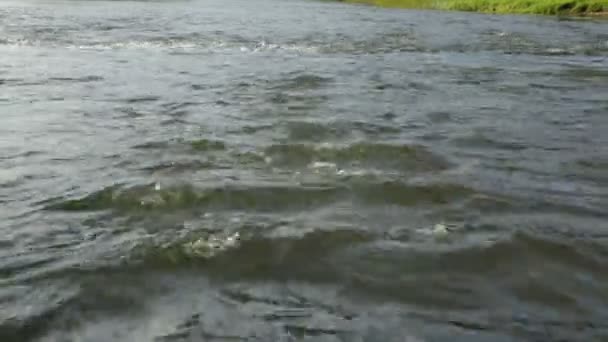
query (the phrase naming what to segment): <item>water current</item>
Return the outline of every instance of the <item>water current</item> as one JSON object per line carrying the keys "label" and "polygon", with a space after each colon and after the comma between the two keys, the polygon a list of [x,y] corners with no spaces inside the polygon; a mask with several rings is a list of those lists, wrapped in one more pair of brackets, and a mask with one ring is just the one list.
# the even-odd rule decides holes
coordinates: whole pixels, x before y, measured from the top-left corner
{"label": "water current", "polygon": [[384,9],[310,0],[70,1],[29,1],[0,2],[0,342],[50,341],[401,341],[608,341],[608,22],[603,20]]}

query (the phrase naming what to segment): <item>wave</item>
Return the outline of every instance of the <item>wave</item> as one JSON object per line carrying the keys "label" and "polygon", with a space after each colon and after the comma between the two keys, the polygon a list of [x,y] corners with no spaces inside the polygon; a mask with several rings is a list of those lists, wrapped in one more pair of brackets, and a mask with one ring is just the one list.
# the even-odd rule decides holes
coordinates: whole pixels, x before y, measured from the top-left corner
{"label": "wave", "polygon": [[220,252],[209,251],[209,234],[194,234],[186,238],[159,245],[143,243],[134,249],[130,257],[132,262],[138,263],[143,262],[146,267],[159,267],[163,268],[188,267],[196,265],[204,268],[206,273],[222,277],[237,277],[241,278],[258,277],[268,277],[277,278],[301,273],[307,277],[317,274],[320,276],[326,272],[322,261],[325,256],[343,248],[362,242],[371,241],[372,235],[363,231],[344,229],[342,230],[316,230],[299,236],[275,237],[269,237],[249,235],[244,231],[239,242],[227,248],[216,249]]}
{"label": "wave", "polygon": [[523,151],[531,147],[530,145],[525,142],[505,139],[496,135],[491,136],[488,134],[480,132],[476,132],[467,136],[463,136],[452,139],[452,142],[457,145],[470,148],[485,149],[492,149],[512,151]]}
{"label": "wave", "polygon": [[329,205],[343,201],[349,201],[355,204],[412,206],[433,204],[438,205],[446,204],[468,198],[476,194],[475,190],[462,185],[448,183],[410,184],[394,180],[385,180],[366,173],[342,173],[345,177],[342,181],[338,180],[331,183],[314,185],[296,184],[237,184],[214,187],[198,188],[188,184],[165,186],[159,183],[129,187],[111,186],[78,199],[56,201],[45,205],[45,210],[74,211],[96,211],[111,210],[124,213],[176,211],[184,209],[197,210],[237,210],[282,211],[311,209]]}
{"label": "wave", "polygon": [[152,184],[123,189],[116,186],[109,187],[80,199],[70,200],[48,205],[46,210],[79,211],[104,210],[111,209],[121,212],[173,210],[192,208],[247,210],[279,210],[302,209],[310,208],[330,203],[335,200],[340,193],[340,188],[328,186],[306,186],[287,185],[267,186],[263,185],[257,186],[253,185],[231,186],[201,189],[188,185],[159,189]]}
{"label": "wave", "polygon": [[573,56],[577,55],[588,56],[605,56],[608,52],[608,44],[600,42],[587,42],[576,45],[561,46],[555,44],[551,45],[523,39],[505,39],[505,36],[498,36],[488,40],[483,39],[476,43],[462,43],[439,45],[435,45],[409,38],[404,40],[397,34],[386,34],[367,40],[310,40],[304,39],[294,42],[270,42],[263,40],[248,40],[225,38],[206,38],[192,39],[188,37],[178,38],[159,38],[123,40],[100,42],[74,41],[57,39],[17,38],[10,38],[0,39],[0,45],[15,47],[50,47],[77,50],[164,50],[179,54],[194,54],[221,51],[230,51],[249,54],[258,53],[279,52],[298,55],[339,54],[363,54],[408,53],[415,52],[419,53],[462,52],[472,53],[489,52],[495,52],[507,55]]}
{"label": "wave", "polygon": [[328,141],[349,138],[353,136],[355,131],[360,132],[371,137],[380,136],[384,136],[401,133],[401,129],[397,127],[387,125],[370,123],[341,121],[325,122],[315,122],[292,120],[284,123],[282,126],[287,132],[288,140],[296,142],[309,142]]}
{"label": "wave", "polygon": [[332,162],[337,164],[340,168],[356,166],[386,169],[394,169],[409,172],[437,171],[447,169],[451,164],[444,158],[429,151],[425,147],[416,145],[396,145],[377,143],[360,142],[348,145],[316,144],[293,143],[269,146],[264,153],[271,158],[271,163],[277,166],[294,167],[302,167],[315,162]]}
{"label": "wave", "polygon": [[[334,263],[332,271],[341,274],[336,276],[341,282],[350,284],[355,292],[362,296],[406,303],[423,307],[433,306],[449,309],[478,309],[485,296],[495,297],[495,292],[501,292],[501,297],[553,308],[559,306],[566,310],[577,310],[581,308],[571,293],[571,286],[582,286],[581,292],[576,296],[593,295],[593,285],[582,285],[575,279],[569,278],[573,269],[577,272],[599,275],[601,266],[606,260],[597,258],[597,253],[590,254],[585,251],[585,244],[579,241],[567,242],[554,240],[548,236],[530,234],[520,229],[510,234],[505,232],[489,234],[480,231],[455,233],[451,243],[437,241],[402,243],[379,241],[347,250]],[[526,266],[525,274],[520,273],[522,264]],[[500,284],[494,289],[488,289],[493,284]],[[479,238],[471,239],[476,234]]]}
{"label": "wave", "polygon": [[100,42],[76,41],[63,41],[59,39],[11,38],[0,39],[0,46],[17,47],[42,47],[61,48],[71,50],[163,50],[176,53],[200,53],[220,51],[231,51],[239,53],[252,53],[271,52],[275,51],[298,54],[316,54],[320,52],[320,48],[314,45],[300,44],[289,44],[269,43],[265,41],[237,41],[218,39],[173,39],[169,38],[153,39],[138,39]]}
{"label": "wave", "polygon": [[[546,233],[535,233],[496,222],[500,226],[484,225],[462,226],[450,231],[448,240],[425,234],[419,237],[397,240],[364,228],[319,226],[303,229],[286,221],[262,230],[248,229],[246,225],[228,230],[209,231],[195,230],[183,235],[169,233],[149,239],[144,238],[122,253],[121,258],[98,267],[65,269],[48,278],[36,280],[45,282],[44,292],[26,294],[28,287],[22,286],[11,293],[32,304],[34,309],[12,319],[0,321],[0,337],[29,339],[62,328],[55,325],[75,323],[70,328],[79,329],[80,325],[123,315],[145,315],[149,306],[179,282],[179,291],[210,292],[218,301],[231,308],[251,305],[268,309],[258,316],[269,322],[286,325],[306,336],[331,334],[342,330],[321,326],[296,324],[314,312],[328,318],[349,321],[365,314],[350,306],[343,306],[344,301],[372,301],[378,305],[385,303],[419,308],[417,314],[451,311],[448,322],[463,329],[501,331],[510,329],[495,322],[499,318],[510,324],[514,318],[496,315],[490,321],[468,315],[495,308],[497,298],[518,303],[523,311],[534,306],[545,312],[560,308],[562,314],[584,311],[586,301],[600,299],[597,284],[606,279],[602,271],[608,257],[608,249],[591,241],[557,239]],[[312,301],[310,294],[297,292],[284,296],[258,284],[313,284],[317,291],[319,286],[339,286],[340,304]],[[176,333],[187,334],[205,318],[201,314],[179,326]],[[445,322],[446,316],[434,315],[425,319]],[[219,290],[209,286],[208,280],[218,284],[229,284]],[[576,328],[565,323],[562,333],[572,333]],[[579,278],[585,275],[596,277],[592,282]],[[233,241],[237,229],[240,233],[237,241]],[[169,333],[167,340],[179,337]],[[103,277],[105,286],[97,285]],[[550,313],[541,317],[549,321]],[[164,274],[169,281],[161,281]],[[39,289],[39,283],[31,289]]]}
{"label": "wave", "polygon": [[[444,235],[429,234],[413,228],[408,237],[395,240],[380,232],[369,231],[364,227],[319,227],[308,229],[284,224],[259,230],[233,227],[229,230],[215,232],[203,230],[193,230],[184,235],[166,234],[162,239],[158,236],[137,242],[118,263],[99,266],[82,272],[122,272],[126,270],[151,272],[160,271],[196,270],[210,277],[237,281],[252,280],[264,280],[281,281],[290,279],[303,281],[347,284],[371,297],[388,297],[413,303],[428,301],[449,305],[454,302],[471,303],[472,291],[458,291],[459,283],[452,283],[458,279],[468,279],[463,283],[476,284],[473,280],[482,277],[506,282],[501,290],[515,297],[522,296],[519,286],[527,280],[537,282],[552,297],[569,296],[542,279],[560,277],[574,269],[581,274],[593,274],[602,278],[603,265],[608,261],[608,248],[598,243],[574,239],[567,241],[547,234],[484,224],[467,225],[449,229]],[[521,275],[516,283],[509,282],[514,271],[519,273],[522,262],[527,265],[529,273]],[[554,305],[549,298],[543,297],[534,300],[547,305]],[[454,298],[443,297],[434,299],[425,295],[434,293],[441,297],[449,292]],[[422,291],[423,284],[428,291]]]}

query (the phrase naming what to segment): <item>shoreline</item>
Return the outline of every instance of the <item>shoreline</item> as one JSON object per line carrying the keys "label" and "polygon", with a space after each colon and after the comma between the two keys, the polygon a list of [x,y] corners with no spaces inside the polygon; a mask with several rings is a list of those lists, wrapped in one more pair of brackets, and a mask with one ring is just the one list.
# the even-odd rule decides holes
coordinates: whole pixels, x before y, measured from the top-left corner
{"label": "shoreline", "polygon": [[394,8],[425,9],[470,12],[474,12],[490,14],[521,14],[578,17],[603,17],[608,18],[608,0],[539,0],[535,1],[525,0],[338,0],[346,3],[359,4],[364,4],[382,7]]}

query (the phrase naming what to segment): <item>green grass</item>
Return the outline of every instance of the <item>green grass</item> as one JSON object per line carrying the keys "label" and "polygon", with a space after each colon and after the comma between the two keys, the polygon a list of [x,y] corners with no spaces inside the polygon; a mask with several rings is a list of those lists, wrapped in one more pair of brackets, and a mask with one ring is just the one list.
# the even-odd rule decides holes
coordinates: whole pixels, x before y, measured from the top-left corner
{"label": "green grass", "polygon": [[441,3],[443,8],[453,10],[499,13],[543,14],[548,15],[570,14],[574,15],[581,14],[598,13],[608,11],[608,0],[446,0]]}
{"label": "green grass", "polygon": [[546,15],[575,15],[608,14],[608,0],[346,0],[347,2],[360,3],[366,3],[386,7],[416,8],[421,9],[438,9],[495,13],[543,14]]}

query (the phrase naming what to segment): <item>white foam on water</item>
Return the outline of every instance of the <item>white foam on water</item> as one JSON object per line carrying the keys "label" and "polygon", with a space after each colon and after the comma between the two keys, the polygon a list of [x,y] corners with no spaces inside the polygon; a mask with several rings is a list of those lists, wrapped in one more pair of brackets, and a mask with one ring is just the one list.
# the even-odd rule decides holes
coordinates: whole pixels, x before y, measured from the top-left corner
{"label": "white foam on water", "polygon": [[224,236],[220,235],[211,235],[194,240],[183,244],[182,248],[185,254],[192,257],[209,258],[227,250],[238,246],[241,238],[240,233],[237,232],[233,234]]}

